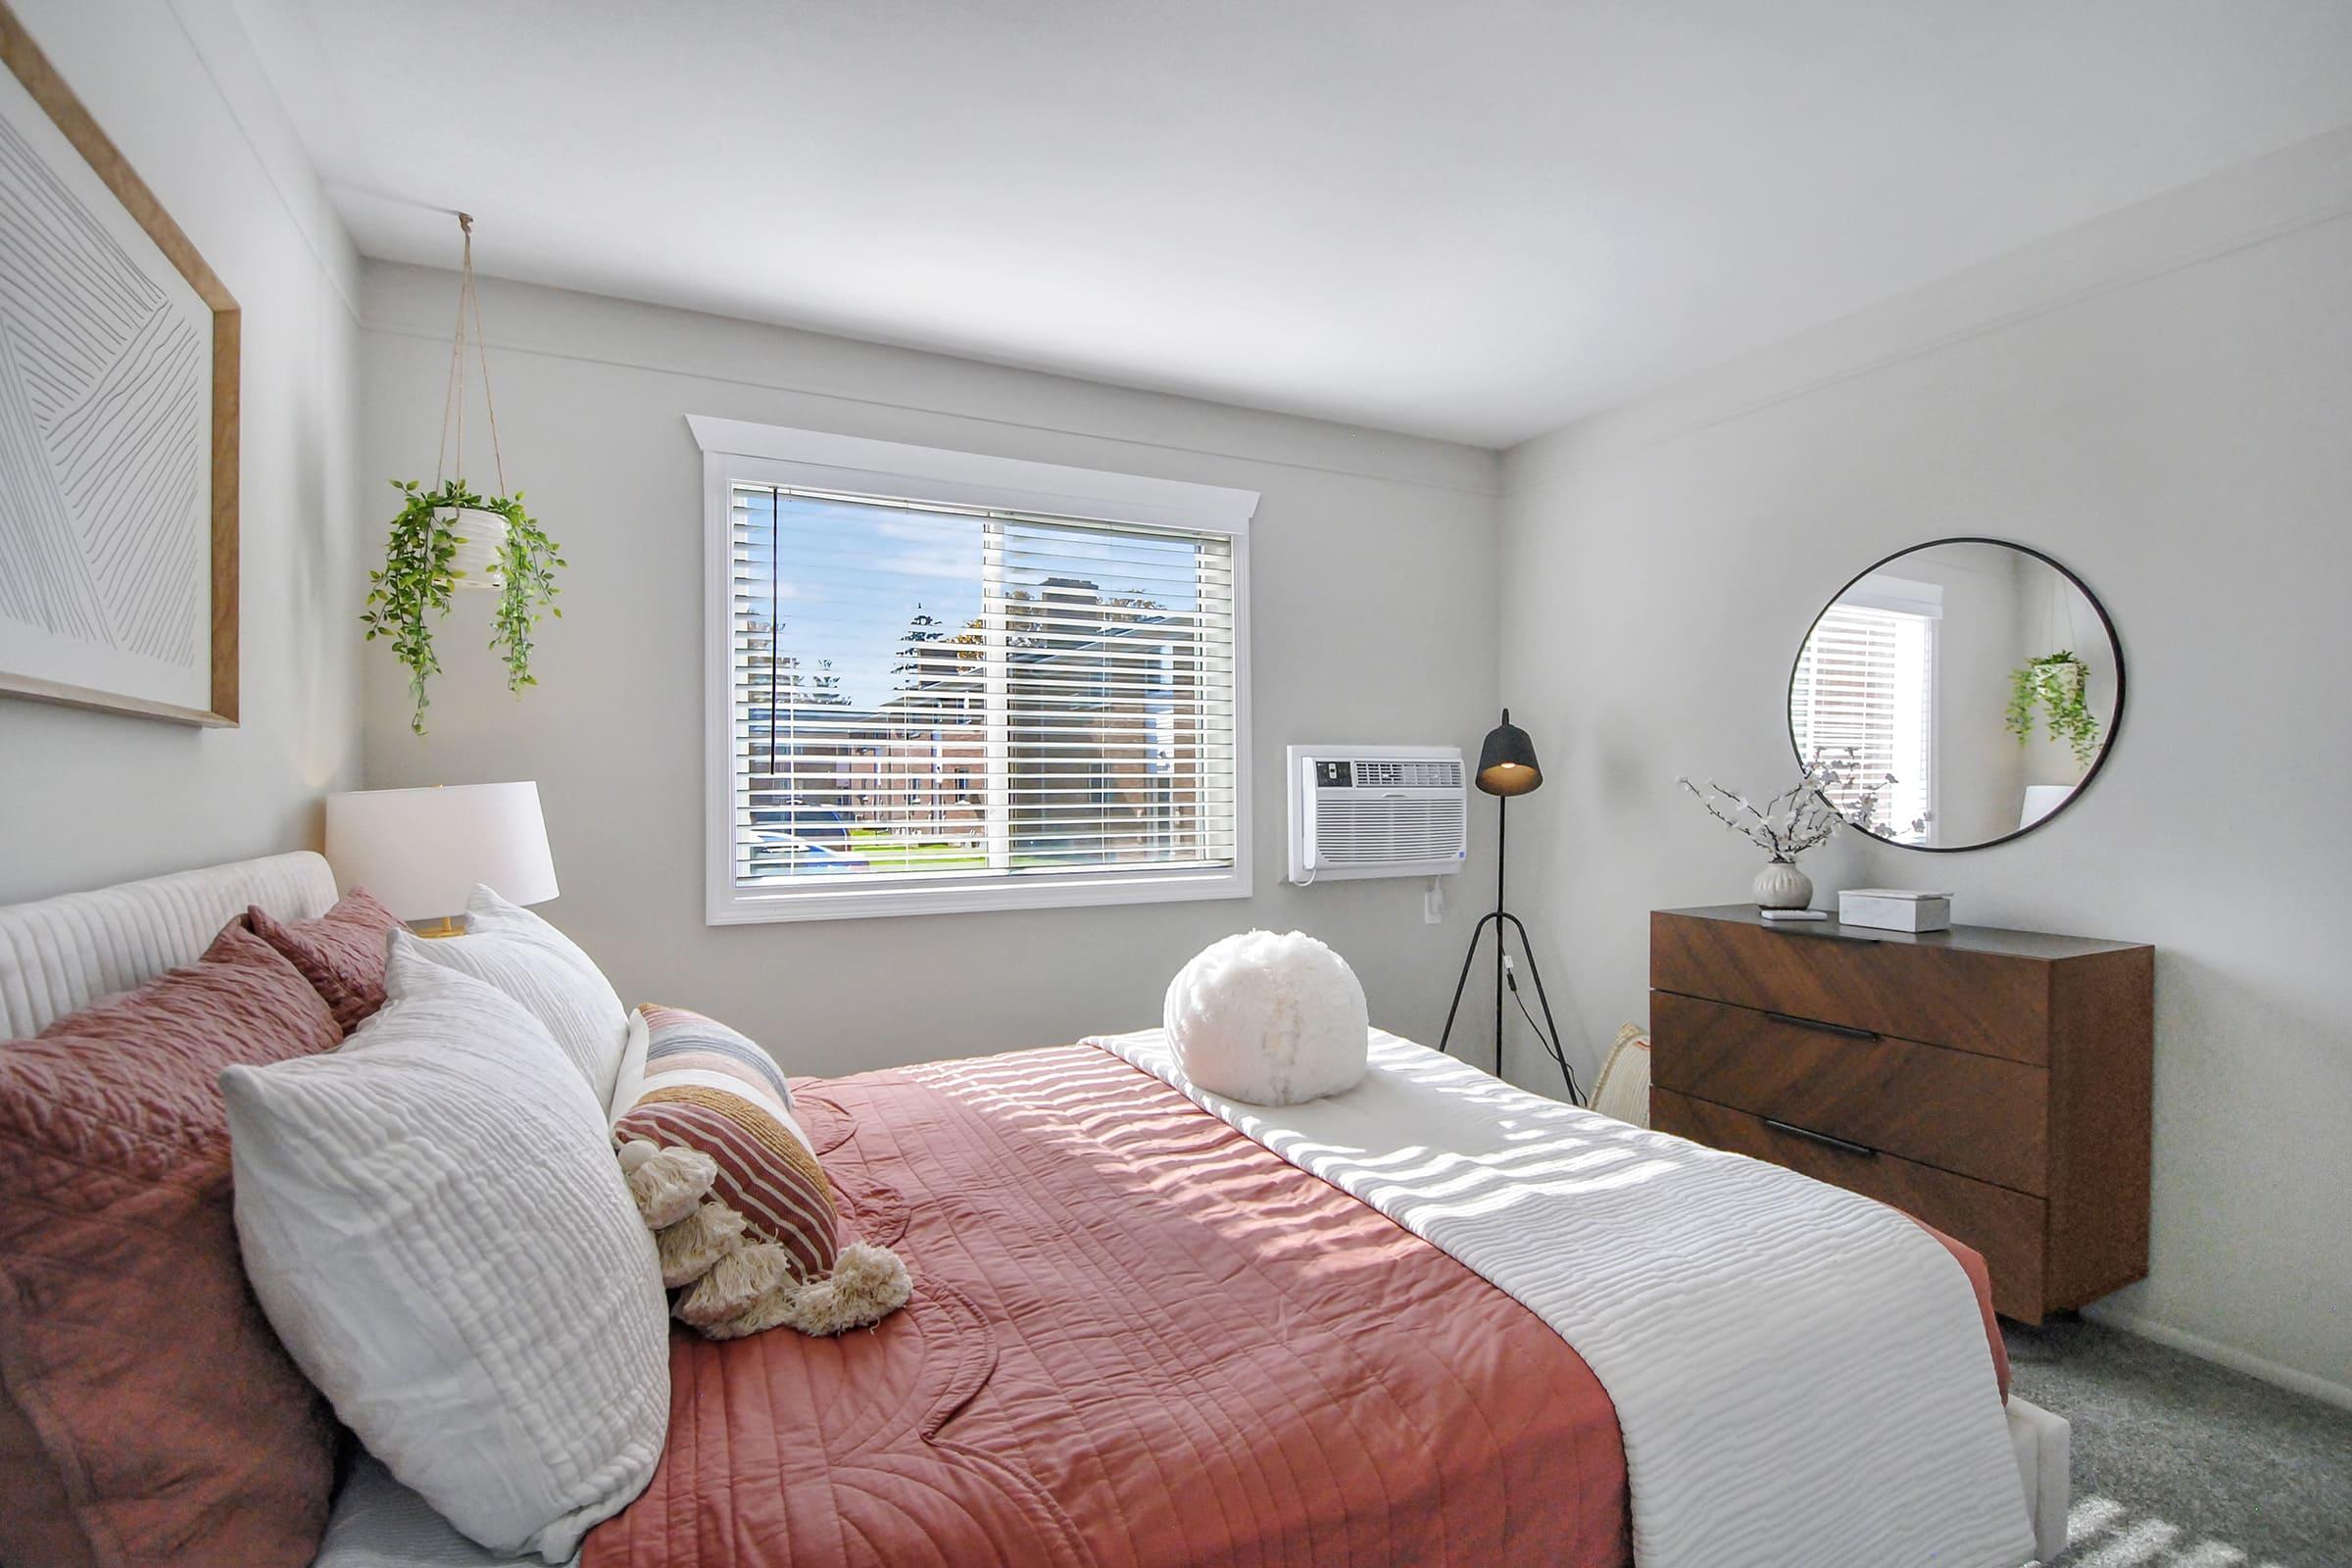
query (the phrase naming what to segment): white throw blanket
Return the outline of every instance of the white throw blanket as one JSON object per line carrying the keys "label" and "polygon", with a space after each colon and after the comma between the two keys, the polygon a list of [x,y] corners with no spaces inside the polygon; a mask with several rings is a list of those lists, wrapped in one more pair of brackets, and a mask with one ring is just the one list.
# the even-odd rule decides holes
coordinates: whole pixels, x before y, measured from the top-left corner
{"label": "white throw blanket", "polygon": [[2032,1558],[2034,1545],[1977,1298],[1964,1271],[1941,1244],[1896,1211],[1779,1168],[1634,1127],[1527,1093],[1429,1049],[1374,1029],[1369,1075],[1345,1095],[1284,1107],[1249,1106],[1189,1084],[1159,1029],[1090,1042],[1161,1079],[1284,1158],[1348,1192],[1446,1252],[1543,1317],[1586,1359],[1616,1406],[1628,1467],[1636,1561],[1644,1568],[2009,1568]]}

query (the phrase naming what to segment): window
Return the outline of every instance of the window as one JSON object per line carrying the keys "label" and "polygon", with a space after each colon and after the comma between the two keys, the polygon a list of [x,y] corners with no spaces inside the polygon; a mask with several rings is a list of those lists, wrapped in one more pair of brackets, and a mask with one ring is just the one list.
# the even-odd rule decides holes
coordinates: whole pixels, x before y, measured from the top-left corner
{"label": "window", "polygon": [[1807,760],[1819,753],[1846,779],[1826,794],[1842,814],[1851,812],[1864,793],[1878,791],[1876,821],[1884,835],[1898,843],[1927,843],[1934,810],[1935,629],[1940,614],[1940,594],[1933,585],[1901,583],[1897,594],[1865,578],[1823,613],[1801,651],[1791,686],[1791,732]]}
{"label": "window", "polygon": [[1248,896],[1246,530],[1255,494],[698,417],[690,421],[706,452],[711,732],[709,915],[712,923]]}

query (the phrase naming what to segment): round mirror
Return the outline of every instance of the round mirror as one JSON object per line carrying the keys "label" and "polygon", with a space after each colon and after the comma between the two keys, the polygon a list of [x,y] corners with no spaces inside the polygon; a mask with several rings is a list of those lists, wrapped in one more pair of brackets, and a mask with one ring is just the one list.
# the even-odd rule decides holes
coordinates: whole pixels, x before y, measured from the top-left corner
{"label": "round mirror", "polygon": [[2122,714],[2125,676],[2120,648],[2106,611],[2072,572],[2037,551],[1987,538],[1938,540],[1890,556],[1854,578],[1815,619],[1797,655],[1788,691],[1789,734],[1801,764],[1819,764],[1830,775],[1823,791],[1849,822],[1890,843],[1931,851],[1964,850],[1997,843],[2030,830],[2071,803],[2101,765]]}

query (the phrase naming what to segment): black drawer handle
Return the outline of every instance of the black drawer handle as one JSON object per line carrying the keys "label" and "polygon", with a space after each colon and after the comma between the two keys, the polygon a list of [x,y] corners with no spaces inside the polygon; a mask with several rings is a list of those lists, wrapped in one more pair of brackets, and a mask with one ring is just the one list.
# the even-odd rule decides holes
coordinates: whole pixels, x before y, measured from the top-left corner
{"label": "black drawer handle", "polygon": [[1873,1148],[1796,1125],[1765,1117],[1765,1125],[1780,1132],[1864,1157],[1876,1157],[1879,1152]]}
{"label": "black drawer handle", "polygon": [[1784,1025],[1859,1040],[1874,1041],[1881,1037],[1876,1031],[1798,1016],[1776,1011],[1766,1011],[1766,1017]]}

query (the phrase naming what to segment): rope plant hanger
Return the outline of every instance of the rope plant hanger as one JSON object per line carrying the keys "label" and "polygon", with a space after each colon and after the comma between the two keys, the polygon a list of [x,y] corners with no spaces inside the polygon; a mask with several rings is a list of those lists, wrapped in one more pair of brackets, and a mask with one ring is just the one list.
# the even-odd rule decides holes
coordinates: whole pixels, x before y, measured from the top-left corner
{"label": "rope plant hanger", "polygon": [[[560,617],[553,573],[566,564],[550,538],[524,509],[522,491],[507,491],[471,251],[472,219],[458,213],[464,255],[434,481],[429,489],[415,480],[391,480],[403,497],[401,511],[392,521],[383,569],[369,573],[370,589],[362,618],[369,641],[383,636],[409,674],[413,732],[424,735],[429,678],[441,670],[434,645],[435,624],[449,612],[457,588],[478,588],[498,593],[488,644],[506,665],[508,687],[517,695],[536,682],[530,671],[531,634],[544,612]],[[478,495],[463,476],[468,339],[478,366],[496,484],[493,496]]]}

